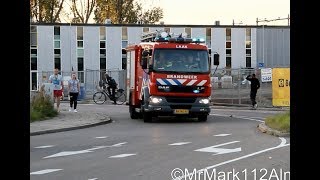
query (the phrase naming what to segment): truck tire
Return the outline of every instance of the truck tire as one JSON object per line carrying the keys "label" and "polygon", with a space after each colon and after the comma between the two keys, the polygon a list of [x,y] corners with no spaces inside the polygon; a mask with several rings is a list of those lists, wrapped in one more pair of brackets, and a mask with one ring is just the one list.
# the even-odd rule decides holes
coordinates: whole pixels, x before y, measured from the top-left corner
{"label": "truck tire", "polygon": [[207,120],[208,115],[199,115],[198,117],[198,121],[201,122],[206,122]]}
{"label": "truck tire", "polygon": [[151,113],[147,112],[143,112],[142,114],[143,120],[145,123],[150,122],[152,122],[152,117]]}
{"label": "truck tire", "polygon": [[132,94],[130,91],[129,98],[129,108],[130,118],[133,119],[138,119],[139,117],[139,112],[138,114],[135,110],[135,108],[132,104],[131,106],[132,103],[131,100]]}
{"label": "truck tire", "polygon": [[135,107],[131,105],[129,105],[129,111],[131,120],[132,119],[138,119],[139,117],[139,112],[138,114],[135,110]]}

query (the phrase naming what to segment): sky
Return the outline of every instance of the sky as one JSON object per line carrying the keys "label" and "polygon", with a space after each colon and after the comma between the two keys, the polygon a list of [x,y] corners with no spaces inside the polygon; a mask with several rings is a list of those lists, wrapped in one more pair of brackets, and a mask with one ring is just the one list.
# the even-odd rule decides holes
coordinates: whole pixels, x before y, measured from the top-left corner
{"label": "sky", "polygon": [[[269,20],[281,18],[287,18],[290,13],[290,0],[217,0],[139,0],[144,4],[146,8],[154,6],[160,6],[164,12],[164,18],[160,21],[164,21],[165,24],[201,25],[213,25],[216,21],[220,21],[220,25],[232,25],[234,19],[235,24],[248,25],[256,25],[256,18]],[[266,22],[265,25],[288,25],[288,20],[279,20],[281,21]],[[259,26],[263,24],[263,22],[259,22]]]}

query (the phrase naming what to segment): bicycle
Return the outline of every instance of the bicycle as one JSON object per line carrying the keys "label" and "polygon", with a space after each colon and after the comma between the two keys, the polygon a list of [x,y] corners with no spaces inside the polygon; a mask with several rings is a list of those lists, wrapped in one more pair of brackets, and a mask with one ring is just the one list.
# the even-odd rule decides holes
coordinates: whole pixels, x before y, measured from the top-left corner
{"label": "bicycle", "polygon": [[[112,97],[106,89],[102,89],[104,90],[97,92],[93,94],[93,100],[95,103],[100,105],[105,103],[108,99],[109,100],[113,102],[113,98]],[[126,97],[123,89],[116,89],[115,95],[116,103],[116,104],[121,105],[126,102]]]}

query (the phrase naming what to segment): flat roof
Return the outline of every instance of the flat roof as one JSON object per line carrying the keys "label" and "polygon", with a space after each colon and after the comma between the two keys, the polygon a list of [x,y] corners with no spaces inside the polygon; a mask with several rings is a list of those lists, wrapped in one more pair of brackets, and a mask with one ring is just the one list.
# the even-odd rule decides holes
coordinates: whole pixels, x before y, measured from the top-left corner
{"label": "flat roof", "polygon": [[92,23],[86,23],[88,24],[82,23],[39,23],[33,22],[29,24],[31,25],[46,26],[97,26],[116,27],[171,27],[169,28],[179,27],[186,28],[184,27],[199,28],[246,28],[260,28],[264,27],[273,28],[290,28],[290,26],[284,26],[286,25],[279,26],[271,25],[273,26],[265,25],[192,25],[184,24],[186,25],[166,24],[162,24],[164,25],[158,24],[112,24]]}

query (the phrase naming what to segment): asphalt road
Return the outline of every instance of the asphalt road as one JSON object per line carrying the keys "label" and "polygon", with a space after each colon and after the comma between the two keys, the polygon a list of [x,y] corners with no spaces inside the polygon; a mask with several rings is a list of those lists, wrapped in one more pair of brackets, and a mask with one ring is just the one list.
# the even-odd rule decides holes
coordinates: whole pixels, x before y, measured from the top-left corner
{"label": "asphalt road", "polygon": [[271,177],[282,176],[282,180],[289,179],[290,163],[290,138],[281,138],[264,134],[257,130],[257,126],[265,117],[280,112],[251,110],[213,109],[207,122],[197,122],[191,119],[158,118],[152,123],[145,123],[141,120],[130,120],[127,106],[98,105],[79,105],[83,108],[92,108],[92,111],[108,112],[115,122],[108,124],[89,128],[30,137],[30,180],[37,180],[156,180],[173,179],[172,176],[182,179],[195,180],[210,179],[215,180],[234,179],[248,180],[263,178],[269,179]]}

